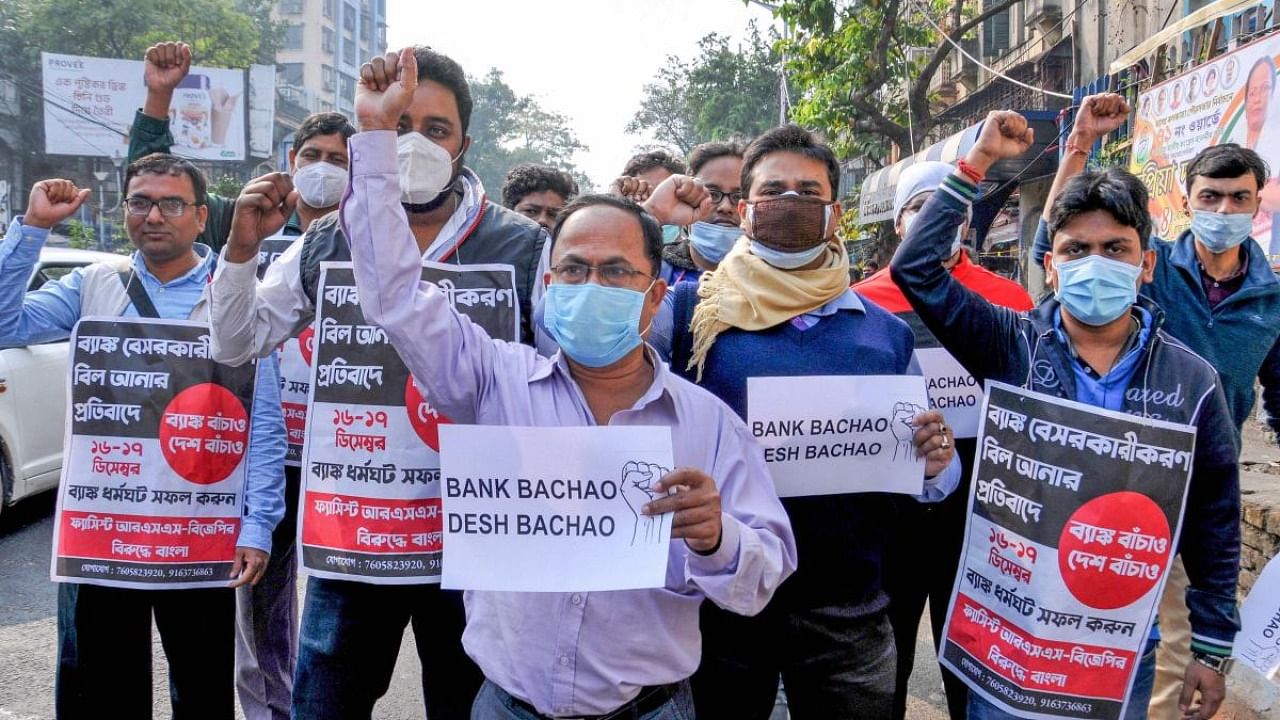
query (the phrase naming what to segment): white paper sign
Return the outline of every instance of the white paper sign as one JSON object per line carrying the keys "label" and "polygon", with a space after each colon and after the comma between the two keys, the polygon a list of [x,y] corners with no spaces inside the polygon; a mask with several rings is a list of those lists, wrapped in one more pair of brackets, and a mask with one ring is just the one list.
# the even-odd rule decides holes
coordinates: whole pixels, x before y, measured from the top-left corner
{"label": "white paper sign", "polygon": [[975,438],[978,433],[983,397],[983,389],[954,357],[943,348],[916,348],[916,358],[926,379],[930,408],[943,412],[946,422],[952,429],[956,438]]}
{"label": "white paper sign", "polygon": [[925,461],[917,457],[912,440],[915,429],[912,418],[928,409],[925,382],[921,376],[806,376],[748,378],[748,425],[764,452],[779,497],[806,496],[869,492],[922,493]]}
{"label": "white paper sign", "polygon": [[1244,602],[1240,612],[1243,627],[1235,640],[1234,648],[1239,662],[1256,670],[1272,680],[1280,667],[1280,561],[1273,557],[1264,569]]}
{"label": "white paper sign", "polygon": [[509,427],[441,424],[440,453],[445,549],[442,584],[447,589],[535,592],[585,592],[663,587],[665,580],[670,539],[670,514],[649,518],[638,512],[656,496],[648,489],[674,467],[670,427]]}

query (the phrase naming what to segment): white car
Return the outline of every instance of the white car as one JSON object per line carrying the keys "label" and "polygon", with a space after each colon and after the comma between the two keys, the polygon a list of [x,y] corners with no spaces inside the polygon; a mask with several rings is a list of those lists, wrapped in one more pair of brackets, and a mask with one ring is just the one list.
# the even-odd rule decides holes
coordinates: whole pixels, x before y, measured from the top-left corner
{"label": "white car", "polygon": [[[59,481],[63,452],[65,420],[68,341],[50,343],[0,350],[0,513],[18,500],[55,487]],[[51,280],[56,280],[80,267],[105,259],[120,257],[100,252],[45,246],[29,281],[27,291],[37,289]]]}

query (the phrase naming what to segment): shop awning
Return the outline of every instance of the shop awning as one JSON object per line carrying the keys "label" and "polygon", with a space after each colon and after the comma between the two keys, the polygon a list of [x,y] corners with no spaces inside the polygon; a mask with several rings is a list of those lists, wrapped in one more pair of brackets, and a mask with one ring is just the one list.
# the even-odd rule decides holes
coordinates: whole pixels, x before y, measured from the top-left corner
{"label": "shop awning", "polygon": [[[863,182],[860,199],[859,224],[868,224],[892,219],[892,208],[897,181],[903,170],[920,161],[939,161],[953,163],[964,156],[974,145],[982,126],[980,122],[948,137],[907,158],[872,174]],[[1034,132],[1035,142],[1023,156],[1002,162],[993,167],[987,177],[988,181],[1006,182],[1015,177],[1033,179],[1056,171],[1058,158],[1056,153],[1044,152],[1046,148],[1057,144],[1056,111],[1038,111],[1019,111],[1028,121]]]}

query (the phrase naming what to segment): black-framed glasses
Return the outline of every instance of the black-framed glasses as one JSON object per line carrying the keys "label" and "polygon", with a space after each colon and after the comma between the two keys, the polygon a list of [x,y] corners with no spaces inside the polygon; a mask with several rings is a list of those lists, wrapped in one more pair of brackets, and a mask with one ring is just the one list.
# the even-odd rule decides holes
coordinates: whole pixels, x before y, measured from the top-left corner
{"label": "black-framed glasses", "polygon": [[638,276],[651,280],[657,279],[646,273],[621,264],[613,264],[598,266],[574,262],[565,262],[551,268],[551,273],[560,281],[567,284],[582,284],[587,282],[593,272],[598,276],[601,285],[609,287],[623,287],[628,286],[633,278]]}
{"label": "black-framed glasses", "polygon": [[735,206],[744,198],[744,194],[740,191],[728,193],[712,188],[707,188],[707,190],[713,205],[718,205],[727,197]]}
{"label": "black-framed glasses", "polygon": [[130,215],[139,216],[145,216],[150,214],[152,208],[158,206],[162,215],[166,217],[179,217],[183,215],[187,207],[197,205],[197,203],[188,202],[178,197],[167,197],[155,200],[142,196],[130,196],[124,199],[124,206]]}

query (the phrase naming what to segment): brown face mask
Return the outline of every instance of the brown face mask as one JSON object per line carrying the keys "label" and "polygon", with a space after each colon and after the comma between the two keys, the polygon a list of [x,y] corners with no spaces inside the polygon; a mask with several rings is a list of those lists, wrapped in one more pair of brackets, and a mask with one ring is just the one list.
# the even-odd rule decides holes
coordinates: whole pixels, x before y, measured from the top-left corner
{"label": "brown face mask", "polygon": [[829,203],[821,198],[787,195],[754,202],[748,207],[749,229],[748,237],[769,248],[784,252],[796,252],[810,249],[825,242]]}

